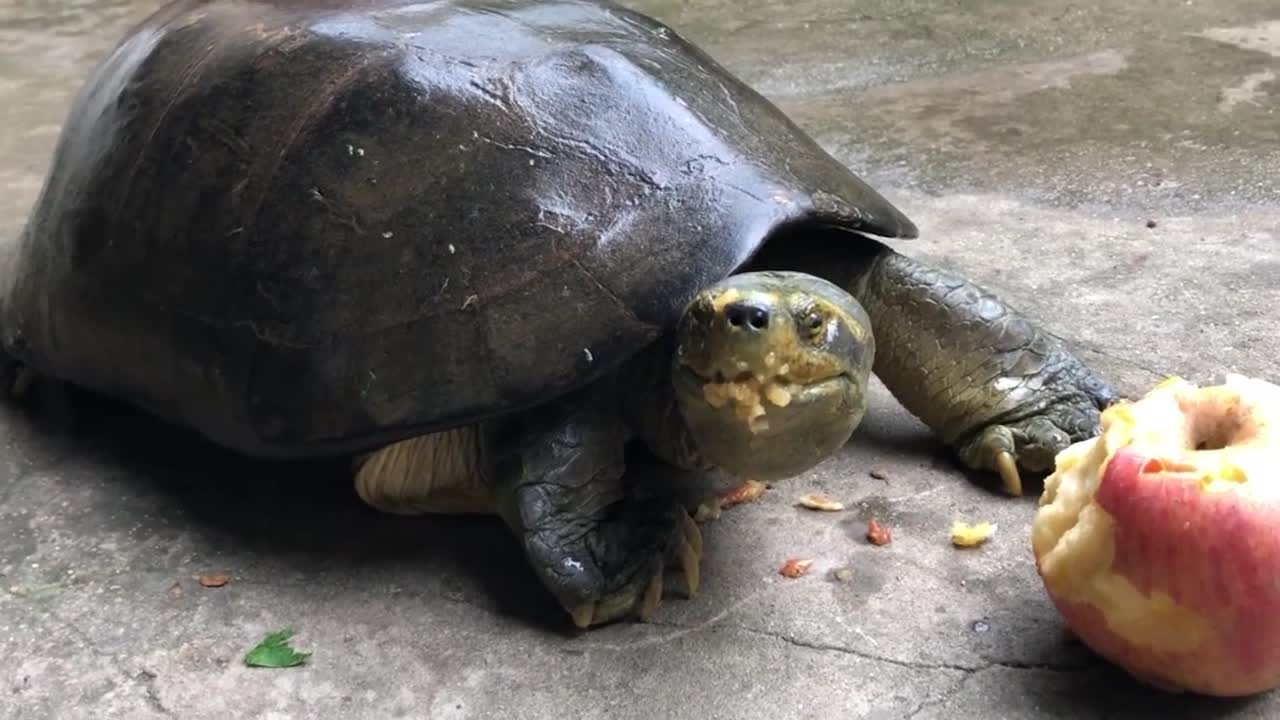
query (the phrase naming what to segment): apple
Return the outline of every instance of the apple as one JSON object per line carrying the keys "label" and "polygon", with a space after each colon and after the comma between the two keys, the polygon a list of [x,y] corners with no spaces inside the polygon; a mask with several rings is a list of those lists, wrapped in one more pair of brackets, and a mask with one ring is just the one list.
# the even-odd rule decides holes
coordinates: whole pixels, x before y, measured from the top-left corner
{"label": "apple", "polygon": [[1102,434],[1068,447],[1057,456],[1054,472],[1047,478],[1032,525],[1032,544],[1037,570],[1049,596],[1071,631],[1097,654],[1157,688],[1219,696],[1250,695],[1280,687],[1280,444],[1280,386],[1232,373],[1219,385],[1199,387],[1176,377],[1166,380],[1137,401],[1116,404],[1102,413]]}

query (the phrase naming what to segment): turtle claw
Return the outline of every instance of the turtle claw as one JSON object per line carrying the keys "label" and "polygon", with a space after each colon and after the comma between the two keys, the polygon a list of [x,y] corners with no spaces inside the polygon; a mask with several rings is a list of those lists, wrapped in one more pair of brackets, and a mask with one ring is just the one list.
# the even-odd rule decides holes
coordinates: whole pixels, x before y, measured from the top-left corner
{"label": "turtle claw", "polygon": [[995,455],[995,464],[1004,485],[1005,492],[1011,496],[1021,496],[1023,491],[1021,479],[1014,456],[1010,452],[1001,450]]}
{"label": "turtle claw", "polygon": [[[661,569],[651,577],[637,600],[629,600],[625,597],[617,597],[595,602],[585,602],[570,611],[573,623],[580,630],[587,630],[593,626],[610,623],[627,615],[627,605],[633,605],[636,618],[642,622],[651,622],[661,606],[664,589],[664,571]],[[686,567],[686,579],[689,572]],[[694,581],[696,584],[696,568]]]}
{"label": "turtle claw", "polygon": [[664,576],[670,562],[677,563],[686,583],[687,597],[692,598],[698,594],[701,580],[701,565],[704,543],[701,531],[687,512],[680,511],[680,519],[673,529],[674,535],[666,561],[658,560],[647,581],[640,579],[647,575],[642,574],[613,592],[566,608],[577,628],[583,630],[613,622],[633,615],[643,622],[651,622],[661,606],[665,587]]}
{"label": "turtle claw", "polygon": [[700,582],[700,553],[687,541],[682,541],[679,549],[680,559],[686,582],[689,598],[696,597]]}
{"label": "turtle claw", "polygon": [[682,515],[683,521],[684,539],[689,543],[698,557],[701,557],[703,552],[703,540],[701,531],[692,515],[686,514]]}
{"label": "turtle claw", "polygon": [[697,595],[700,584],[701,561],[704,551],[704,541],[701,530],[693,517],[687,513],[682,513],[683,525],[683,536],[678,545],[679,562],[684,573],[688,595],[691,598]]}
{"label": "turtle claw", "polygon": [[1064,430],[1048,416],[1034,416],[1024,420],[1003,425],[989,425],[957,450],[962,463],[975,470],[994,471],[1000,476],[1005,493],[1010,496],[1019,496],[1023,494],[1022,472],[1047,472],[1053,469],[1056,455],[1082,436],[1078,433],[1074,435]]}
{"label": "turtle claw", "polygon": [[636,614],[642,622],[650,622],[660,606],[663,592],[663,572],[658,572],[651,580],[644,592]]}
{"label": "turtle claw", "polygon": [[578,606],[571,611],[571,615],[575,626],[581,629],[586,629],[591,626],[594,618],[595,603],[588,602]]}

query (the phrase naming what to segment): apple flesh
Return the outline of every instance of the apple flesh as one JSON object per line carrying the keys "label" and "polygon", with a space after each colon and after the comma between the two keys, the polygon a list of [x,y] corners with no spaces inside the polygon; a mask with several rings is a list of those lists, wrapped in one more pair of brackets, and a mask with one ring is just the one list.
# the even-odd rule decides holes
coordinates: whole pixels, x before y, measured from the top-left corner
{"label": "apple flesh", "polygon": [[1173,377],[1136,402],[1117,404],[1102,413],[1102,434],[1061,451],[1045,486],[1032,527],[1032,544],[1038,572],[1050,597],[1070,629],[1096,653],[1148,683],[1165,689],[1221,696],[1248,695],[1280,687],[1280,445],[1280,387],[1258,379],[1229,374],[1224,384],[1202,388]]}

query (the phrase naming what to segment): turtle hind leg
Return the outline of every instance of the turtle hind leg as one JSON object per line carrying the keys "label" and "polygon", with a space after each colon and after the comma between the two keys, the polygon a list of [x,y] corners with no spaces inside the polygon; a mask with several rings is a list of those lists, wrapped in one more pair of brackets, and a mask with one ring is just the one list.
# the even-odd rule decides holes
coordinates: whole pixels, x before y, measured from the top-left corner
{"label": "turtle hind leg", "polygon": [[676,497],[660,496],[643,500],[628,495],[624,486],[626,428],[612,402],[596,389],[588,389],[517,418],[511,428],[510,448],[496,461],[493,487],[500,515],[520,540],[534,572],[581,629],[636,615],[643,620],[653,617],[663,597],[665,570],[672,566],[682,569],[690,596],[698,592],[702,543],[700,532]]}
{"label": "turtle hind leg", "polygon": [[414,437],[394,443],[356,459],[354,465],[354,487],[358,496],[371,507],[387,513],[405,515],[432,514],[494,514],[496,505],[485,481],[486,469],[485,426],[473,425]]}

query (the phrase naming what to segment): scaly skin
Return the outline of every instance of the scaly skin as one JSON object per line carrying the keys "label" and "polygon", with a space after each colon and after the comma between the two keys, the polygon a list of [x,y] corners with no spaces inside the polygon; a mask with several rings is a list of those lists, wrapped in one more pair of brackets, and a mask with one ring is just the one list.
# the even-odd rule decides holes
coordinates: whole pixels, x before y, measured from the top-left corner
{"label": "scaly skin", "polygon": [[1052,470],[1054,456],[1068,445],[1099,433],[1100,411],[1119,398],[1106,382],[1036,324],[994,295],[962,277],[913,260],[866,236],[851,245],[847,237],[833,238],[822,229],[810,229],[769,246],[753,261],[753,268],[785,268],[818,275],[850,291],[869,314],[876,345],[874,372],[900,403],[935,432],[967,468],[998,472],[1009,495],[1022,494],[1022,472],[1043,473]]}
{"label": "scaly skin", "polygon": [[899,401],[957,451],[960,460],[972,469],[999,471],[1010,494],[1021,493],[1020,470],[1039,473],[1052,470],[1055,455],[1070,444],[1098,434],[1100,411],[1118,398],[1105,381],[1036,324],[987,291],[957,275],[932,268],[886,248],[852,263],[847,286],[870,313],[879,348],[874,372]]}
{"label": "scaly skin", "polygon": [[[819,278],[779,272],[736,275],[703,291],[690,304],[675,332],[636,356],[617,373],[555,402],[503,419],[402,441],[361,459],[356,467],[356,491],[370,504],[390,512],[495,512],[521,541],[531,567],[579,627],[585,628],[630,616],[651,617],[661,602],[666,568],[681,568],[689,594],[698,592],[702,551],[700,530],[675,498],[631,498],[625,491],[624,445],[635,437],[670,465],[689,468],[713,466],[758,479],[780,479],[808,470],[844,444],[862,419],[875,348],[868,316],[849,293]],[[741,402],[715,400],[715,392],[743,377],[750,396],[759,387],[759,412],[748,417]]]}
{"label": "scaly skin", "polygon": [[625,381],[620,386],[621,413],[633,431],[658,458],[674,467],[691,470],[708,468],[709,464],[699,453],[697,445],[681,413],[675,389],[672,383],[672,360],[676,347],[675,337],[663,337],[630,360],[624,370]]}

